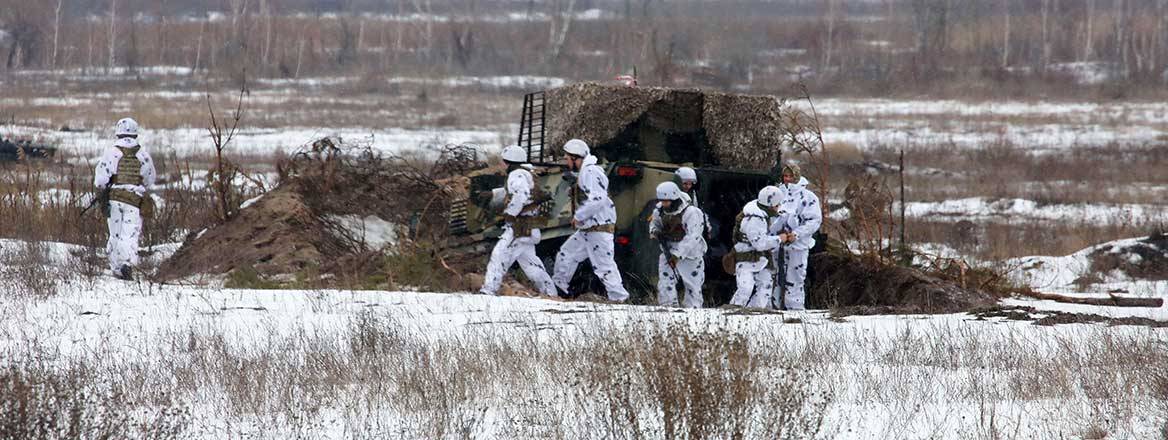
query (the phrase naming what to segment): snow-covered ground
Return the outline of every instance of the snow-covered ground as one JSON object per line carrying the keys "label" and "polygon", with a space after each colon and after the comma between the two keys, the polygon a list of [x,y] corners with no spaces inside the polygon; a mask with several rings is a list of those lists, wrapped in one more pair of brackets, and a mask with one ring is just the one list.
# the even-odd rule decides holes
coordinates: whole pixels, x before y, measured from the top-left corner
{"label": "snow-covered ground", "polygon": [[[743,314],[721,309],[685,310],[458,294],[369,291],[265,291],[123,282],[105,278],[66,281],[55,297],[25,298],[12,288],[0,298],[0,364],[53,371],[88,368],[98,389],[137,388],[144,415],[162,402],[190,411],[185,433],[195,438],[339,438],[366,437],[435,438],[606,438],[635,430],[651,438],[663,438],[664,408],[682,410],[690,426],[708,422],[723,428],[741,422],[747,437],[815,438],[981,438],[1007,435],[1019,438],[1079,438],[1100,430],[1112,438],[1153,438],[1168,421],[1168,412],[1152,393],[1149,372],[1164,365],[1168,332],[1145,327],[1080,324],[1045,327],[997,318],[980,319],[969,314],[829,318],[825,313]],[[696,383],[670,381],[675,370],[734,392],[707,409],[669,406],[715,392]],[[1168,320],[1168,308],[1144,310],[1074,306],[1077,311]],[[711,364],[688,365],[652,349],[663,343]],[[51,266],[60,271],[72,246],[49,244]],[[1069,306],[1037,301],[1007,300],[1043,310],[1060,310]],[[781,411],[794,419],[781,430],[765,425]],[[702,421],[697,414],[717,414],[715,421]],[[21,243],[5,240],[0,247],[11,248]],[[627,409],[637,418],[620,418]]]}
{"label": "snow-covered ground", "polygon": [[[1115,269],[1101,272],[1093,267],[1092,254],[1105,253],[1114,255],[1118,261],[1131,265],[1138,265],[1144,257],[1131,249],[1146,241],[1149,237],[1139,237],[1098,244],[1066,256],[1029,256],[1012,259],[1006,262],[1008,266],[1016,268],[1013,275],[1017,282],[1045,292],[1081,294],[1085,288],[1097,295],[1105,295],[1109,292],[1121,293],[1126,296],[1157,297],[1168,297],[1168,280],[1134,278],[1124,271]],[[1082,280],[1089,277],[1098,277],[1087,282]],[[1162,254],[1168,254],[1168,250],[1158,250]]]}
{"label": "snow-covered ground", "polygon": [[[302,150],[324,136],[343,140],[349,146],[368,146],[374,150],[388,153],[423,152],[429,148],[450,144],[469,143],[491,147],[483,151],[497,151],[500,131],[512,132],[511,127],[501,127],[498,131],[489,129],[469,130],[432,128],[406,129],[368,129],[356,127],[264,129],[242,128],[228,146],[228,154],[242,154],[262,156],[274,154],[278,152],[291,153]],[[139,139],[156,156],[174,154],[181,157],[213,155],[214,147],[207,130],[202,128],[145,130]],[[5,132],[18,137],[25,136],[58,146],[63,151],[95,160],[110,142],[108,133],[89,131],[60,132],[31,127],[15,126]]]}
{"label": "snow-covered ground", "polygon": [[911,146],[944,145],[962,148],[972,148],[1007,141],[1033,152],[1056,151],[1074,147],[1105,145],[1114,142],[1122,144],[1139,144],[1164,141],[1168,131],[1168,104],[1157,102],[1121,102],[1109,103],[1087,102],[916,100],[829,98],[815,100],[815,107],[825,122],[824,136],[826,141],[850,143],[862,149],[877,145]]}

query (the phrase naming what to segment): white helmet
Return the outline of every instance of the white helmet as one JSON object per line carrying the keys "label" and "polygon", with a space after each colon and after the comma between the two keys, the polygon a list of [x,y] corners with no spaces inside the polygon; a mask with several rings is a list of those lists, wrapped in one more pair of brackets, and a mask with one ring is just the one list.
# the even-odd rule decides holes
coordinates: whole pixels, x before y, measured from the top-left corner
{"label": "white helmet", "polygon": [[115,136],[137,136],[139,132],[139,125],[133,118],[123,118],[116,123],[115,128]]}
{"label": "white helmet", "polygon": [[587,143],[579,139],[571,139],[564,144],[563,149],[565,153],[580,157],[585,157],[589,155],[590,151]]}
{"label": "white helmet", "polygon": [[675,171],[675,175],[679,178],[681,182],[697,182],[697,177],[696,173],[691,167],[680,167]]}
{"label": "white helmet", "polygon": [[781,205],[782,193],[778,187],[772,185],[764,187],[758,194],[758,202],[763,205],[773,208]]}
{"label": "white helmet", "polygon": [[501,154],[503,160],[507,162],[518,163],[525,163],[527,160],[527,154],[524,149],[516,145],[512,145],[504,148]]}
{"label": "white helmet", "polygon": [[679,187],[674,182],[662,182],[656,188],[657,200],[676,200],[681,198],[681,192]]}

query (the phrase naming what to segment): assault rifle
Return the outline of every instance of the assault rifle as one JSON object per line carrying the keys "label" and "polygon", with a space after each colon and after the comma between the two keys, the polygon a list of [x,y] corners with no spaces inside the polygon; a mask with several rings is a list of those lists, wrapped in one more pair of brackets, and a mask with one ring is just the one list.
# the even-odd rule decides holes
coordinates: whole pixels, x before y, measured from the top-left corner
{"label": "assault rifle", "polygon": [[108,217],[109,198],[112,185],[108,184],[102,188],[84,209],[80,213],[79,217],[84,217],[86,213],[96,205],[100,204],[102,206],[103,214]]}

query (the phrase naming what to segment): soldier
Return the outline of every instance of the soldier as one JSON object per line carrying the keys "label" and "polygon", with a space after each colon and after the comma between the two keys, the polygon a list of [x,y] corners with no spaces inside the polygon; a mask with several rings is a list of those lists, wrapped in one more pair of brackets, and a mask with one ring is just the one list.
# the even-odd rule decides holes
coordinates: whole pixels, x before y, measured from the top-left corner
{"label": "soldier", "polygon": [[697,208],[702,209],[696,193],[695,186],[697,183],[697,175],[694,169],[687,167],[680,167],[675,171],[675,175],[679,183],[678,184],[682,192],[687,195],[692,205]]}
{"label": "soldier", "polygon": [[767,306],[773,289],[773,275],[768,258],[773,250],[779,246],[781,237],[769,234],[770,224],[780,216],[779,208],[782,201],[782,195],[780,189],[774,186],[767,186],[760,191],[757,199],[746,204],[738,217],[736,226],[733,233],[734,241],[735,272],[737,284],[737,289],[731,300],[732,305],[762,308]]}
{"label": "soldier", "polygon": [[623,286],[621,276],[614,259],[614,238],[616,215],[615,206],[608,193],[608,179],[603,168],[596,164],[598,159],[590,154],[588,145],[583,140],[573,139],[564,144],[565,159],[569,170],[578,172],[576,185],[573,189],[573,197],[577,204],[571,223],[576,230],[562,246],[555,261],[553,279],[556,286],[566,295],[570,281],[580,263],[586,259],[590,261],[595,273],[605,286],[609,300],[622,303],[630,296]]}
{"label": "soldier", "polygon": [[[702,209],[701,203],[698,198],[695,186],[697,183],[697,175],[694,169],[687,167],[680,167],[675,172],[675,176],[682,194],[682,199],[696,208]],[[717,225],[716,221],[708,216],[703,209],[704,227],[703,235],[705,239],[710,240],[714,238]]]}
{"label": "soldier", "polygon": [[526,167],[531,166],[526,163],[527,154],[521,147],[512,145],[503,149],[502,158],[509,172],[505,188],[506,194],[503,213],[506,223],[504,230],[492,252],[480,294],[496,295],[503,277],[513,264],[517,262],[528,278],[543,294],[554,297],[557,293],[550,277],[547,273],[542,261],[536,254],[535,247],[541,239],[541,232],[536,226],[540,217],[540,205],[545,199],[543,192],[535,183],[533,175]]}
{"label": "soldier", "polygon": [[109,234],[106,249],[111,270],[116,277],[126,280],[133,280],[132,271],[139,261],[138,249],[142,223],[142,207],[149,211],[153,204],[147,191],[155,182],[155,169],[150,155],[138,142],[139,127],[135,120],[126,117],[117,122],[115,128],[116,141],[113,146],[106,149],[95,170],[94,184],[99,190],[110,189],[108,206],[103,207],[107,220]]}
{"label": "soldier", "polygon": [[704,256],[708,247],[702,233],[705,229],[705,217],[702,211],[683,199],[683,194],[678,186],[672,182],[664,182],[657,186],[656,191],[659,202],[652,215],[649,229],[651,238],[659,240],[662,252],[659,258],[658,303],[663,306],[677,307],[679,303],[677,297],[677,285],[679,278],[686,290],[684,303],[686,308],[702,308],[702,287],[705,277],[705,267]]}
{"label": "soldier", "polygon": [[804,310],[805,294],[804,283],[806,277],[809,251],[815,244],[814,234],[818,231],[822,223],[822,213],[818,197],[811,191],[806,188],[808,182],[801,174],[799,166],[793,163],[788,163],[782,167],[781,178],[783,183],[778,186],[782,194],[781,217],[772,224],[771,232],[779,234],[783,241],[783,245],[775,251],[775,257],[779,257],[778,253],[782,252],[781,258],[776,259],[784,264],[781,268],[784,279],[780,280],[780,285],[774,287],[774,306],[783,305],[786,310]]}

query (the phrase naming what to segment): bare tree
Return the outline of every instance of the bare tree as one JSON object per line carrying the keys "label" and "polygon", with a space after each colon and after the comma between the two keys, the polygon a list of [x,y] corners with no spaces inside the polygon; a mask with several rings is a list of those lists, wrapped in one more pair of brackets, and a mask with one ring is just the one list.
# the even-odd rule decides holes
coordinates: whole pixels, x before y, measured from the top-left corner
{"label": "bare tree", "polygon": [[167,18],[167,10],[166,8],[167,0],[159,0],[158,9],[159,23],[157,32],[158,30],[158,53],[157,62],[161,65],[166,64],[166,53],[168,49],[167,44],[167,31],[168,27]]}
{"label": "bare tree", "polygon": [[204,36],[206,30],[207,24],[205,21],[200,24],[200,30],[198,35],[197,40],[195,55],[195,59],[193,65],[192,74],[197,73],[200,67],[201,56],[202,52],[202,48]]}
{"label": "bare tree", "polygon": [[244,71],[236,106],[230,121],[219,120],[215,112],[210,93],[206,94],[206,98],[210,121],[208,132],[213,144],[215,157],[215,168],[210,172],[211,176],[209,180],[215,200],[216,216],[220,222],[225,222],[233,218],[239,208],[241,201],[235,184],[236,178],[241,176],[241,169],[226,157],[224,153],[236,134],[243,114],[243,102],[246,91],[246,71]]}
{"label": "bare tree", "polygon": [[271,8],[269,0],[260,0],[260,14],[262,15],[264,22],[264,42],[262,50],[261,63],[265,68],[269,65],[269,58],[272,41],[272,22],[273,20]]}
{"label": "bare tree", "polygon": [[1011,16],[1010,0],[1002,0],[1003,6],[1004,24],[1001,68],[1004,69],[1008,67],[1010,47],[1010,38]]}
{"label": "bare tree", "polygon": [[1082,56],[1080,60],[1084,62],[1090,61],[1092,54],[1093,32],[1093,25],[1095,5],[1095,0],[1086,0],[1085,35]]}
{"label": "bare tree", "polygon": [[821,70],[830,68],[833,54],[833,45],[835,37],[835,33],[836,17],[838,13],[838,0],[827,0],[825,20],[825,39],[823,43],[824,49],[823,57],[821,61]]}
{"label": "bare tree", "polygon": [[1049,28],[1049,17],[1051,0],[1042,0],[1041,9],[1041,48],[1040,71],[1045,74],[1050,62],[1051,52],[1051,48]]}
{"label": "bare tree", "polygon": [[109,50],[107,67],[107,71],[114,67],[116,46],[116,12],[117,0],[110,0],[110,11],[109,18],[110,22],[109,39]]}
{"label": "bare tree", "polygon": [[[576,0],[568,0],[566,10],[558,10],[553,13],[549,23],[549,46],[550,48],[547,59],[549,63],[558,60],[565,42],[573,20]],[[557,32],[557,23],[556,18],[557,14],[560,18],[560,24]],[[554,2],[558,7],[561,1]]]}
{"label": "bare tree", "polygon": [[63,0],[57,0],[54,12],[54,23],[52,52],[50,57],[51,67],[56,68],[58,56],[59,39],[60,31],[61,15]]}

